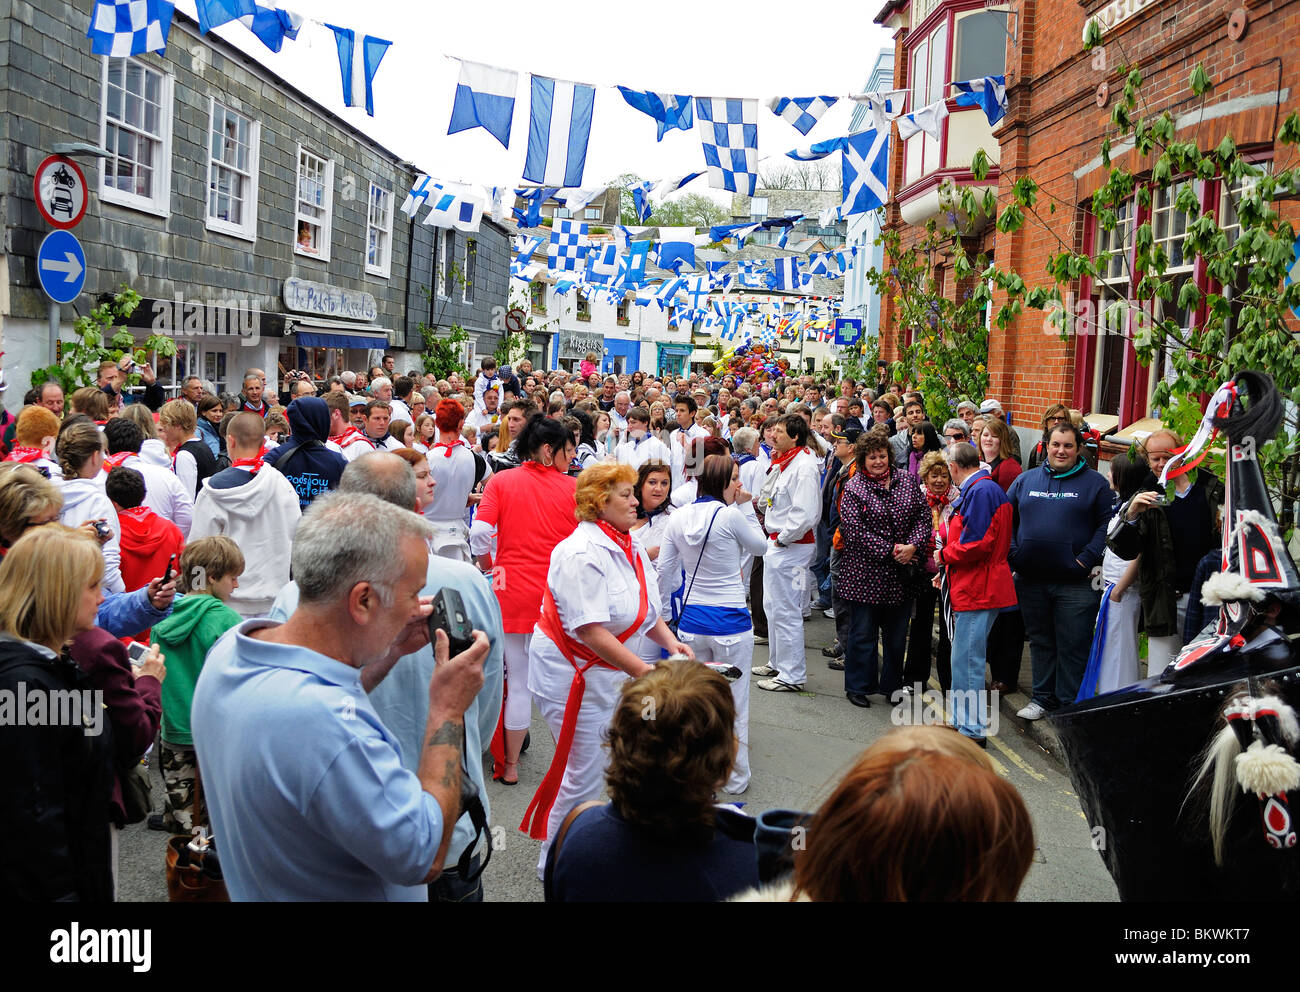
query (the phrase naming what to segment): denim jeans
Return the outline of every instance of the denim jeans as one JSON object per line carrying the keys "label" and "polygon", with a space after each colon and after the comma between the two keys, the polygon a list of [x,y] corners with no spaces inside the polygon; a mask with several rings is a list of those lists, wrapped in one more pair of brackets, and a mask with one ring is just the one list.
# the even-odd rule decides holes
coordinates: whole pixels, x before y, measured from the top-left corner
{"label": "denim jeans", "polygon": [[1073,703],[1078,693],[1089,655],[1100,600],[1101,590],[1093,588],[1091,580],[1071,582],[1046,582],[1027,579],[1017,576],[1015,585],[1022,617],[1030,648],[1033,684],[1032,700],[1049,710]]}
{"label": "denim jeans", "polygon": [[952,708],[955,725],[962,734],[975,739],[985,738],[987,725],[987,698],[984,693],[984,677],[988,636],[997,614],[997,610],[958,611],[954,615],[954,633],[951,658],[953,699]]}
{"label": "denim jeans", "polygon": [[829,558],[829,576],[831,581],[830,596],[835,614],[835,621],[836,639],[842,647],[848,642],[849,618],[851,608],[849,604],[838,597],[840,551],[832,546]]}
{"label": "denim jeans", "polygon": [[831,535],[829,529],[824,522],[819,522],[814,529],[816,551],[810,567],[813,575],[816,601],[831,602],[830,584],[831,582],[830,569]]}
{"label": "denim jeans", "polygon": [[[848,602],[847,640],[841,641],[845,651],[845,690],[849,693],[869,695],[882,692],[888,700],[901,687],[905,646],[912,605],[910,600],[898,605],[883,605]],[[883,640],[883,671],[879,663],[878,640]]]}
{"label": "denim jeans", "polygon": [[[471,883],[464,880],[460,875],[457,864],[445,868],[439,877],[428,885],[429,902],[481,902],[485,899],[481,876]],[[478,870],[481,856],[475,854],[468,867],[471,874]]]}

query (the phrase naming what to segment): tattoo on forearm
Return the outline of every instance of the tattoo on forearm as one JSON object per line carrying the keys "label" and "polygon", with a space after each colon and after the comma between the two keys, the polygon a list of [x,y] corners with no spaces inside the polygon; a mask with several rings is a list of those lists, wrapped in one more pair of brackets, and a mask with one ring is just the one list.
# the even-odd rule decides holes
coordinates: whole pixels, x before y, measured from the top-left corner
{"label": "tattoo on forearm", "polygon": [[453,721],[446,721],[429,733],[426,742],[426,747],[430,748],[438,746],[454,746],[459,753],[463,734],[462,725]]}

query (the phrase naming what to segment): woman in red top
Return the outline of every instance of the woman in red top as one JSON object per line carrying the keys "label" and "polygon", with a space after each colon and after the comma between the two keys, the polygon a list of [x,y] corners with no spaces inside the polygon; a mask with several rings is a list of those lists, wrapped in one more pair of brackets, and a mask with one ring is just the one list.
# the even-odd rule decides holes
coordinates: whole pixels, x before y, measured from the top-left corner
{"label": "woman in red top", "polygon": [[[1004,695],[1016,691],[1022,659],[1024,632],[1023,620],[1018,607],[1001,611],[995,620],[988,639],[987,654],[993,689]],[[997,418],[991,416],[980,439],[980,458],[990,465],[990,475],[1006,492],[1023,468],[1012,452],[1009,426]],[[1044,422],[1057,411],[1064,411],[1065,407],[1054,407],[1045,414]]]}
{"label": "woman in red top", "polygon": [[[494,767],[494,778],[515,785],[520,751],[531,720],[532,699],[528,689],[528,655],[532,632],[539,618],[553,548],[576,528],[575,479],[565,474],[574,454],[573,437],[561,423],[536,413],[518,435],[516,450],[522,462],[519,468],[496,472],[485,487],[470,533],[470,547],[483,571],[490,574],[501,608],[506,641],[504,651],[507,685],[502,717],[503,748],[493,741]],[[495,562],[490,552],[493,533],[497,536]]]}

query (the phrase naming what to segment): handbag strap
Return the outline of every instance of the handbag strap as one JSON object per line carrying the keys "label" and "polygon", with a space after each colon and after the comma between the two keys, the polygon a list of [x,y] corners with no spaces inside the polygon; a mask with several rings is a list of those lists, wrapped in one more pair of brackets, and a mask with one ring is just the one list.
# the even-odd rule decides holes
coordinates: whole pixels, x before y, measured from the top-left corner
{"label": "handbag strap", "polygon": [[700,552],[685,594],[682,599],[681,610],[684,611],[696,576],[702,560],[712,528],[717,516],[723,507],[720,506],[714,513],[707,528]]}

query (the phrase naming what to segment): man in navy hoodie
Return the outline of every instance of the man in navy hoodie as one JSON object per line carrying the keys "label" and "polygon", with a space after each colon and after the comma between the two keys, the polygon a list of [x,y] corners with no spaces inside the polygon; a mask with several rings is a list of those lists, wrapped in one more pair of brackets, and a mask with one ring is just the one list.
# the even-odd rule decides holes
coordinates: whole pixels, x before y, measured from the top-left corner
{"label": "man in navy hoodie", "polygon": [[1074,702],[1085,670],[1100,599],[1100,585],[1092,580],[1092,570],[1101,564],[1105,546],[1107,525],[1113,513],[1113,493],[1105,477],[1086,466],[1081,433],[1068,421],[1053,428],[1049,438],[1045,463],[1018,476],[1006,494],[1015,514],[1015,530],[1009,558],[1030,648],[1033,683],[1032,701],[1017,714],[1032,721],[1057,708]]}
{"label": "man in navy hoodie", "polygon": [[304,512],[314,499],[322,493],[336,488],[348,460],[344,456],[326,447],[325,442],[330,432],[330,411],[324,400],[312,395],[296,398],[286,411],[292,432],[289,438],[266,455],[263,461],[279,470],[293,486],[299,497],[300,509]]}

